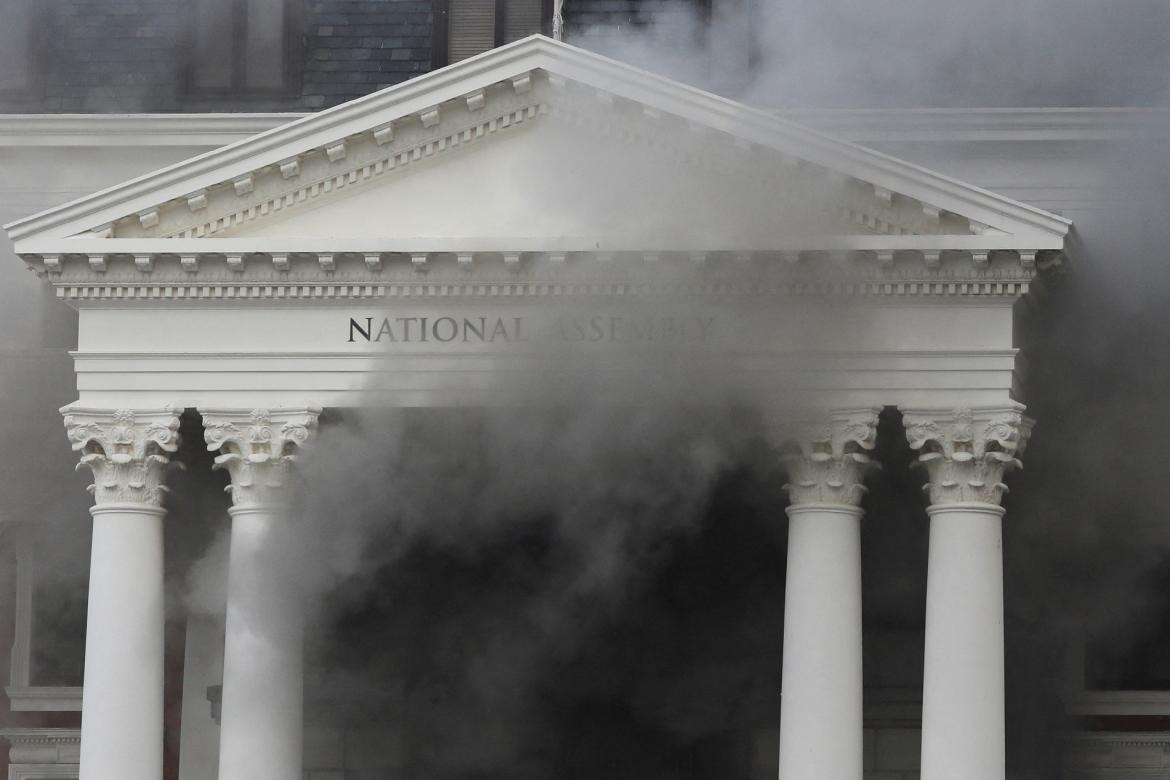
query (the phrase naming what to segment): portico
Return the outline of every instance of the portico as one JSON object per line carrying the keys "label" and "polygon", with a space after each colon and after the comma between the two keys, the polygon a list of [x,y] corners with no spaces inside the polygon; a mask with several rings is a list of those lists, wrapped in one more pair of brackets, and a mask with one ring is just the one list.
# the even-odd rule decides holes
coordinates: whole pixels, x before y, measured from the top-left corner
{"label": "portico", "polygon": [[515,402],[512,380],[536,366],[587,353],[598,373],[637,371],[646,353],[672,350],[698,363],[760,412],[772,444],[786,455],[790,499],[781,719],[780,780],[861,778],[863,763],[860,523],[863,484],[880,408],[896,406],[928,476],[931,531],[924,680],[922,775],[927,780],[1000,780],[1004,774],[1001,497],[1005,472],[1018,464],[1030,427],[1017,393],[1013,308],[1046,264],[1060,262],[1068,221],[757,111],[536,36],[7,226],[18,252],[80,314],[76,403],[64,409],[69,438],[95,476],[94,530],[80,771],[87,780],[158,780],[162,775],[162,546],[165,472],[183,409],[199,410],[208,447],[231,478],[232,520],[218,777],[300,778],[303,727],[296,583],[265,581],[256,560],[281,547],[282,509],[300,448],[311,447],[324,408],[487,406]]}

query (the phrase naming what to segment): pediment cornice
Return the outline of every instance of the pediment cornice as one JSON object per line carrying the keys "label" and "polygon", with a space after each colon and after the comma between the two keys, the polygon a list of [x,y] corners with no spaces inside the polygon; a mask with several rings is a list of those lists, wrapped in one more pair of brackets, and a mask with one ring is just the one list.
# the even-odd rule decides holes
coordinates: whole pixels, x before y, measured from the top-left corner
{"label": "pediment cornice", "polygon": [[778,153],[696,123],[628,102],[616,107],[610,93],[572,85],[551,74],[535,72],[414,114],[246,173],[124,217],[90,233],[97,237],[134,238],[213,238],[239,230],[258,220],[281,216],[357,186],[363,186],[450,153],[464,151],[481,141],[543,119],[574,127],[699,174],[718,173],[735,178],[741,188],[759,198],[779,201],[795,189],[805,193],[805,200],[823,202],[824,217],[832,220],[836,231],[894,235],[1005,235],[989,226],[784,153]]}
{"label": "pediment cornice", "polygon": [[490,106],[484,92],[386,123],[363,133],[350,135],[324,147],[293,155],[274,165],[260,167],[147,210],[117,219],[97,235],[118,238],[199,238],[219,236],[258,220],[273,217],[360,185],[365,185],[442,155],[463,150],[500,133],[518,128],[549,112],[549,106],[529,89],[521,91],[493,87]]}
{"label": "pediment cornice", "polygon": [[[67,249],[46,245],[71,237],[180,239],[228,233],[232,227],[297,202],[348,187],[493,132],[547,116],[594,127],[598,132],[625,134],[624,142],[642,143],[660,153],[696,157],[699,165],[722,164],[754,150],[768,150],[767,160],[815,180],[831,179],[842,192],[837,211],[859,232],[903,238],[944,234],[953,239],[1000,238],[995,248],[1059,249],[1070,226],[1067,220],[852,144],[840,142],[764,111],[753,109],[537,35],[262,134],[6,226],[21,254],[66,254]],[[695,156],[686,149],[655,143],[655,126],[680,124],[693,129],[709,153]],[[768,185],[768,170],[748,164],[757,174],[755,184]],[[625,119],[616,125],[610,118],[616,111]],[[961,241],[946,248],[964,248]]]}
{"label": "pediment cornice", "polygon": [[60,298],[79,306],[125,301],[240,301],[286,302],[378,298],[505,298],[654,295],[666,293],[708,296],[912,296],[920,298],[966,296],[1016,297],[1026,293],[1039,268],[1056,261],[1055,252],[971,251],[940,252],[899,251],[725,252],[530,252],[310,253],[182,256],[177,255],[90,257],[87,262],[49,263],[48,278]]}

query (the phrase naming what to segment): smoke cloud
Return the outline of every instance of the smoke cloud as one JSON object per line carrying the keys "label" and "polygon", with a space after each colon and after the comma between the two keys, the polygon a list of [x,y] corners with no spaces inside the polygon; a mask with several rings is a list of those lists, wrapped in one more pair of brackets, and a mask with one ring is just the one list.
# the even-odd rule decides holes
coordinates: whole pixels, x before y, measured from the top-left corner
{"label": "smoke cloud", "polygon": [[1170,54],[1162,35],[1170,24],[1170,7],[1158,0],[1125,0],[1116,4],[1092,0],[976,0],[969,2],[830,0],[715,0],[709,13],[689,3],[631,3],[629,14],[600,22],[583,7],[575,16],[572,2],[567,4],[568,40],[657,72],[763,106],[788,108],[1119,106],[1167,105],[1166,75]]}
{"label": "smoke cloud", "polygon": [[[353,647],[323,664],[361,690],[368,673],[394,682],[381,706],[418,724],[413,759],[434,772],[513,767],[527,756],[537,774],[570,765],[580,749],[551,736],[589,727],[588,701],[613,719],[615,705],[627,714],[626,726],[658,735],[676,751],[732,729],[766,728],[776,686],[760,663],[778,626],[712,620],[699,602],[687,605],[711,621],[691,626],[654,591],[688,543],[732,519],[714,513],[715,497],[729,481],[760,494],[773,457],[760,442],[760,418],[733,414],[735,399],[716,393],[695,405],[687,372],[672,386],[613,385],[607,393],[559,394],[566,388],[590,388],[591,371],[571,372],[562,386],[546,379],[561,368],[544,364],[528,382],[558,393],[527,395],[515,408],[362,417],[357,438],[335,431],[321,442],[332,466],[313,460],[321,497],[336,504],[338,485],[360,510],[353,526],[314,548],[336,553],[324,614],[393,625],[399,606],[410,614],[396,628],[426,647],[411,657],[409,642],[389,629],[383,665]],[[1160,610],[1167,535],[1158,519],[1161,462],[1156,439],[1167,420],[1159,405],[1168,367],[1160,354],[1123,348],[1146,342],[1168,292],[1162,263],[1165,152],[1157,129],[1109,150],[1104,163],[1114,199],[1080,224],[1075,264],[1022,314],[1022,337],[1032,368],[1027,400],[1041,424],[1008,506],[1007,547],[1011,761],[1015,770],[1046,775],[1060,767],[1060,736],[1075,725],[1063,718],[1061,654],[1071,632],[1109,630],[1114,663],[1151,634],[1150,610]],[[900,4],[897,9],[847,2],[758,6],[750,29],[724,6],[709,20],[676,5],[640,27],[570,27],[569,40],[693,83],[769,106],[916,106],[1149,105],[1165,101],[1167,56],[1153,32],[1168,10],[1160,4],[1136,3],[1121,11],[1087,3]],[[924,547],[925,522],[911,502],[919,477],[898,478],[876,486],[870,512],[884,505],[889,527],[867,531],[867,603],[892,624],[920,622],[923,567],[913,565],[892,576],[893,561]],[[623,658],[611,675],[583,674],[582,652],[598,652],[601,639],[659,653],[652,660]],[[736,663],[710,646],[712,633],[728,629],[749,636],[759,655]],[[882,456],[902,469],[910,460],[894,419],[886,418]],[[771,502],[737,507],[756,526],[765,516],[777,527],[782,498],[770,493]],[[676,624],[649,639],[630,628],[648,615]],[[1117,466],[1118,441],[1133,442],[1142,465]],[[413,579],[450,585],[445,595],[421,595]],[[591,747],[599,753],[631,749],[611,734]],[[631,754],[654,765],[650,747]],[[669,469],[650,453],[671,453]],[[708,675],[706,688],[682,682]],[[778,619],[765,611],[741,619]],[[779,582],[766,595],[779,604]],[[504,550],[524,550],[519,564]]]}
{"label": "smoke cloud", "polygon": [[[326,421],[319,443],[305,457],[301,552],[283,563],[297,567],[311,605],[312,722],[350,728],[386,723],[374,745],[429,778],[501,770],[509,776],[648,777],[720,776],[733,761],[726,734],[773,726],[777,707],[783,567],[782,475],[762,435],[757,399],[739,397],[722,382],[719,354],[689,350],[625,353],[626,360],[654,361],[637,379],[582,349],[542,360],[508,387],[516,402],[499,408],[353,411]],[[1082,627],[1111,639],[1101,675],[1117,677],[1118,656],[1162,639],[1169,623],[1165,605],[1167,526],[1162,432],[1169,428],[1170,349],[1166,346],[1168,128],[1156,126],[1109,149],[1101,169],[1108,193],[1099,209],[1080,214],[1074,262],[1021,307],[1021,340],[1030,366],[1026,400],[1039,425],[1009,499],[1006,538],[1011,763],[1018,769],[1051,775],[1060,759],[1058,737],[1066,728],[1057,673],[1062,642]],[[569,41],[757,105],[776,107],[1163,106],[1170,96],[1169,5],[1155,0],[1065,0],[716,2],[709,17],[682,3],[640,3],[622,25],[598,24],[566,2]],[[13,448],[0,469],[8,515],[47,515],[53,571],[66,592],[84,582],[84,492],[73,501],[43,487],[61,482],[72,463],[53,408],[72,399],[46,401],[41,361],[29,348],[60,347],[72,321],[64,306],[44,302],[16,259],[8,255],[0,282],[0,397],[5,398],[6,441],[60,443],[34,452]],[[868,509],[886,524],[866,526],[866,613],[890,625],[920,621],[925,529],[896,418],[885,415],[880,446],[887,474],[875,479]],[[210,548],[175,593],[195,615],[222,610],[223,542],[212,542],[223,501],[188,510],[202,530],[167,549],[170,561]],[[188,421],[186,457],[205,470],[198,429]],[[189,475],[176,508],[208,487]],[[98,97],[96,110],[135,104],[129,97]]]}
{"label": "smoke cloud", "polygon": [[[403,740],[402,753],[375,751],[388,766],[433,777],[507,774],[633,777],[678,770],[679,755],[703,751],[702,740],[766,722],[777,709],[779,579],[773,574],[742,578],[727,565],[703,561],[707,539],[722,536],[753,551],[739,560],[784,554],[777,521],[783,505],[780,476],[757,399],[735,386],[723,344],[743,305],[708,301],[685,294],[619,302],[600,300],[558,304],[555,343],[536,346],[526,367],[514,370],[494,384],[488,405],[465,408],[351,410],[326,424],[303,460],[305,484],[298,515],[306,557],[288,560],[315,611],[310,646],[315,690],[332,692],[317,708],[318,722],[359,732],[376,727]],[[654,268],[656,279],[667,288],[685,289],[701,277],[701,271]],[[617,323],[629,336],[656,327],[661,341],[598,342]],[[808,319],[795,309],[780,330],[794,341]],[[725,645],[706,633],[716,624],[740,641]],[[771,394],[771,412],[793,402],[780,389]],[[731,508],[720,494],[734,483],[741,492]],[[763,586],[770,594],[757,602],[740,594]],[[392,378],[371,384],[372,399],[387,391]],[[706,321],[682,337],[682,322]],[[774,650],[742,658],[745,646]]]}

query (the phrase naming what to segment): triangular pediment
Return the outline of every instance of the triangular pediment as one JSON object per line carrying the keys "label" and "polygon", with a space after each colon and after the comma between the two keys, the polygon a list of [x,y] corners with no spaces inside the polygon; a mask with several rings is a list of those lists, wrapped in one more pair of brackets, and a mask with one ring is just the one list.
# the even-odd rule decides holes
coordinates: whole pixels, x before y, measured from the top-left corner
{"label": "triangular pediment", "polygon": [[817,249],[838,240],[855,249],[1060,249],[1070,226],[1067,220],[858,146],[835,140],[785,120],[537,35],[6,226],[20,254],[91,253],[105,241],[130,253],[164,252],[173,241],[188,253],[239,242],[242,251],[265,251],[266,242],[285,253],[337,244],[397,252],[397,243],[458,238],[460,246],[539,248],[688,251]]}
{"label": "triangular pediment", "polygon": [[929,215],[913,204],[885,202],[860,187],[816,169],[798,166],[769,149],[722,147],[723,141],[689,129],[661,126],[661,121],[606,113],[604,122],[583,123],[562,107],[539,102],[530,116],[521,109],[505,129],[497,119],[451,109],[450,127],[435,141],[430,132],[404,144],[401,152],[352,141],[349,166],[322,159],[302,161],[303,174],[288,180],[275,178],[244,198],[233,194],[196,213],[181,207],[162,212],[159,224],[145,229],[136,217],[115,223],[115,237],[323,239],[334,237],[377,240],[387,237],[485,239],[504,244],[518,238],[548,247],[561,240],[610,248],[762,248],[801,244],[828,236],[956,233],[971,236],[969,222]]}

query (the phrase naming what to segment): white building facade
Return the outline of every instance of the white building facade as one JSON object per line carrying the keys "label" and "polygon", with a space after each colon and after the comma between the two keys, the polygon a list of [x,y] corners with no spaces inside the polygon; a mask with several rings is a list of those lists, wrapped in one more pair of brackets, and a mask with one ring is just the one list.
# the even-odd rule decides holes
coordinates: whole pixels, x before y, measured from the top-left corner
{"label": "white building facade", "polygon": [[[76,730],[12,730],[11,777],[157,780],[164,776],[164,485],[184,409],[199,412],[207,447],[231,477],[231,549],[223,655],[198,668],[190,634],[183,709],[221,672],[223,697],[219,729],[182,723],[180,780],[343,777],[305,749],[299,614],[257,562],[281,534],[299,453],[313,447],[323,410],[373,407],[438,408],[507,404],[516,379],[552,356],[584,348],[608,371],[655,350],[694,352],[757,412],[771,444],[787,453],[789,507],[779,754],[780,780],[917,777],[927,780],[1000,780],[1005,777],[1002,498],[1008,473],[1023,462],[1031,425],[1017,373],[1016,305],[1044,273],[1064,262],[1071,220],[839,138],[921,146],[973,132],[961,114],[888,115],[877,129],[853,114],[780,118],[536,36],[312,116],[254,119],[239,140],[6,225],[16,252],[78,317],[75,400],[62,409],[68,441],[94,476],[93,533],[79,749]],[[907,438],[927,473],[930,538],[920,719],[907,728],[868,726],[862,666],[861,495],[880,410],[899,409]],[[992,118],[1007,141],[1046,131],[1051,115]],[[69,709],[77,692],[39,693],[24,674],[25,707]],[[1125,116],[1084,115],[1077,133],[1114,132]],[[1004,180],[1021,195],[1042,189],[1076,200],[1076,186]],[[1153,738],[1149,762],[1134,777],[1162,777],[1163,743]],[[953,164],[979,171],[977,143]]]}

